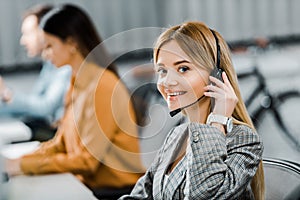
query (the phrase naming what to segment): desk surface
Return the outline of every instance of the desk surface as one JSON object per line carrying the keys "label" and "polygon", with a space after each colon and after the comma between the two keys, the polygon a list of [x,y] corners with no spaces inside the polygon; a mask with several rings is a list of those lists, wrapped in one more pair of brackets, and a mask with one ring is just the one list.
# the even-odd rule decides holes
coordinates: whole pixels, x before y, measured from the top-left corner
{"label": "desk surface", "polygon": [[63,200],[69,199],[76,200],[96,200],[91,191],[74,176],[68,173],[63,174],[57,174],[34,176],[16,176],[11,178],[5,185],[7,193],[8,199],[9,200]]}
{"label": "desk surface", "polygon": [[32,134],[30,128],[20,121],[19,120],[6,118],[0,117],[0,141],[1,139],[3,143],[8,143],[22,141],[28,141],[32,136]]}

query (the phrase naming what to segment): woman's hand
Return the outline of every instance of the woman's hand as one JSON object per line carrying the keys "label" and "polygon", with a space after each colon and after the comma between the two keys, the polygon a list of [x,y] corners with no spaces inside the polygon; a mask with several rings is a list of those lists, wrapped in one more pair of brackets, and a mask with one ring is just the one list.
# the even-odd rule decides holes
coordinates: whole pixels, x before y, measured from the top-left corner
{"label": "woman's hand", "polygon": [[205,87],[206,92],[204,94],[215,99],[215,105],[213,109],[213,113],[221,115],[228,117],[232,117],[231,116],[238,101],[238,99],[229,81],[225,72],[222,72],[222,77],[224,81],[224,83],[216,78],[211,76],[209,78],[211,82],[215,83],[215,85],[209,85]]}
{"label": "woman's hand", "polygon": [[12,98],[12,94],[11,90],[7,87],[5,85],[2,77],[0,75],[0,99],[4,102],[9,102]]}
{"label": "woman's hand", "polygon": [[0,75],[0,95],[1,99],[2,99],[4,92],[6,88],[2,77]]}
{"label": "woman's hand", "polygon": [[24,174],[23,173],[21,169],[20,166],[21,159],[19,158],[17,159],[6,159],[5,164],[5,170],[9,176],[12,176]]}

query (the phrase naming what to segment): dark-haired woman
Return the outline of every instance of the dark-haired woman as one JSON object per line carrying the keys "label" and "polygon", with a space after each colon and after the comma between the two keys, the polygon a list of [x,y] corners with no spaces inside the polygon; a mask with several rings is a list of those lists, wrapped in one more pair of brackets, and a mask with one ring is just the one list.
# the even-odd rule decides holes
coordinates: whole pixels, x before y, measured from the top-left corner
{"label": "dark-haired woman", "polygon": [[110,62],[109,58],[101,44],[101,40],[88,16],[82,10],[75,6],[68,4],[52,9],[42,20],[40,26],[43,31],[45,42],[43,56],[58,67],[68,64],[72,67],[72,75],[71,86],[66,97],[64,116],[54,138],[50,141],[44,143],[34,152],[24,156],[20,159],[10,161],[7,170],[10,175],[21,173],[30,174],[62,173],[67,172],[73,173],[84,183],[91,188],[119,188],[134,185],[144,170],[140,160],[135,112],[126,87],[120,80],[114,67]]}

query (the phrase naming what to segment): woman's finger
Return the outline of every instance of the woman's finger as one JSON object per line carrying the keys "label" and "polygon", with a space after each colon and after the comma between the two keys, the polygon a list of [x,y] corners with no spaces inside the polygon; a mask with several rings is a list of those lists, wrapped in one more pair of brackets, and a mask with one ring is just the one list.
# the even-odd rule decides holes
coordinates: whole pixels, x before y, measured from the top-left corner
{"label": "woman's finger", "polygon": [[224,71],[222,74],[223,81],[224,79],[224,84],[229,88],[231,92],[235,93],[233,88],[228,78],[226,73]]}
{"label": "woman's finger", "polygon": [[213,92],[223,94],[226,92],[224,89],[217,86],[211,85],[206,85],[204,89],[209,92]]}
{"label": "woman's finger", "polygon": [[209,76],[209,80],[219,87],[221,87],[225,84],[223,82],[215,77],[211,76]]}

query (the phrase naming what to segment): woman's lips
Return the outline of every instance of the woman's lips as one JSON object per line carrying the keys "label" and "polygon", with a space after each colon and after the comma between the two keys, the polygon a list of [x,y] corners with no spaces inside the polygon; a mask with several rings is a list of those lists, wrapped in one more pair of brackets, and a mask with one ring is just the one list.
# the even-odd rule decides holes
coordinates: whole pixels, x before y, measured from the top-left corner
{"label": "woman's lips", "polygon": [[180,91],[176,92],[168,93],[167,94],[168,101],[173,101],[177,100],[177,97],[185,94],[187,92],[185,91]]}

